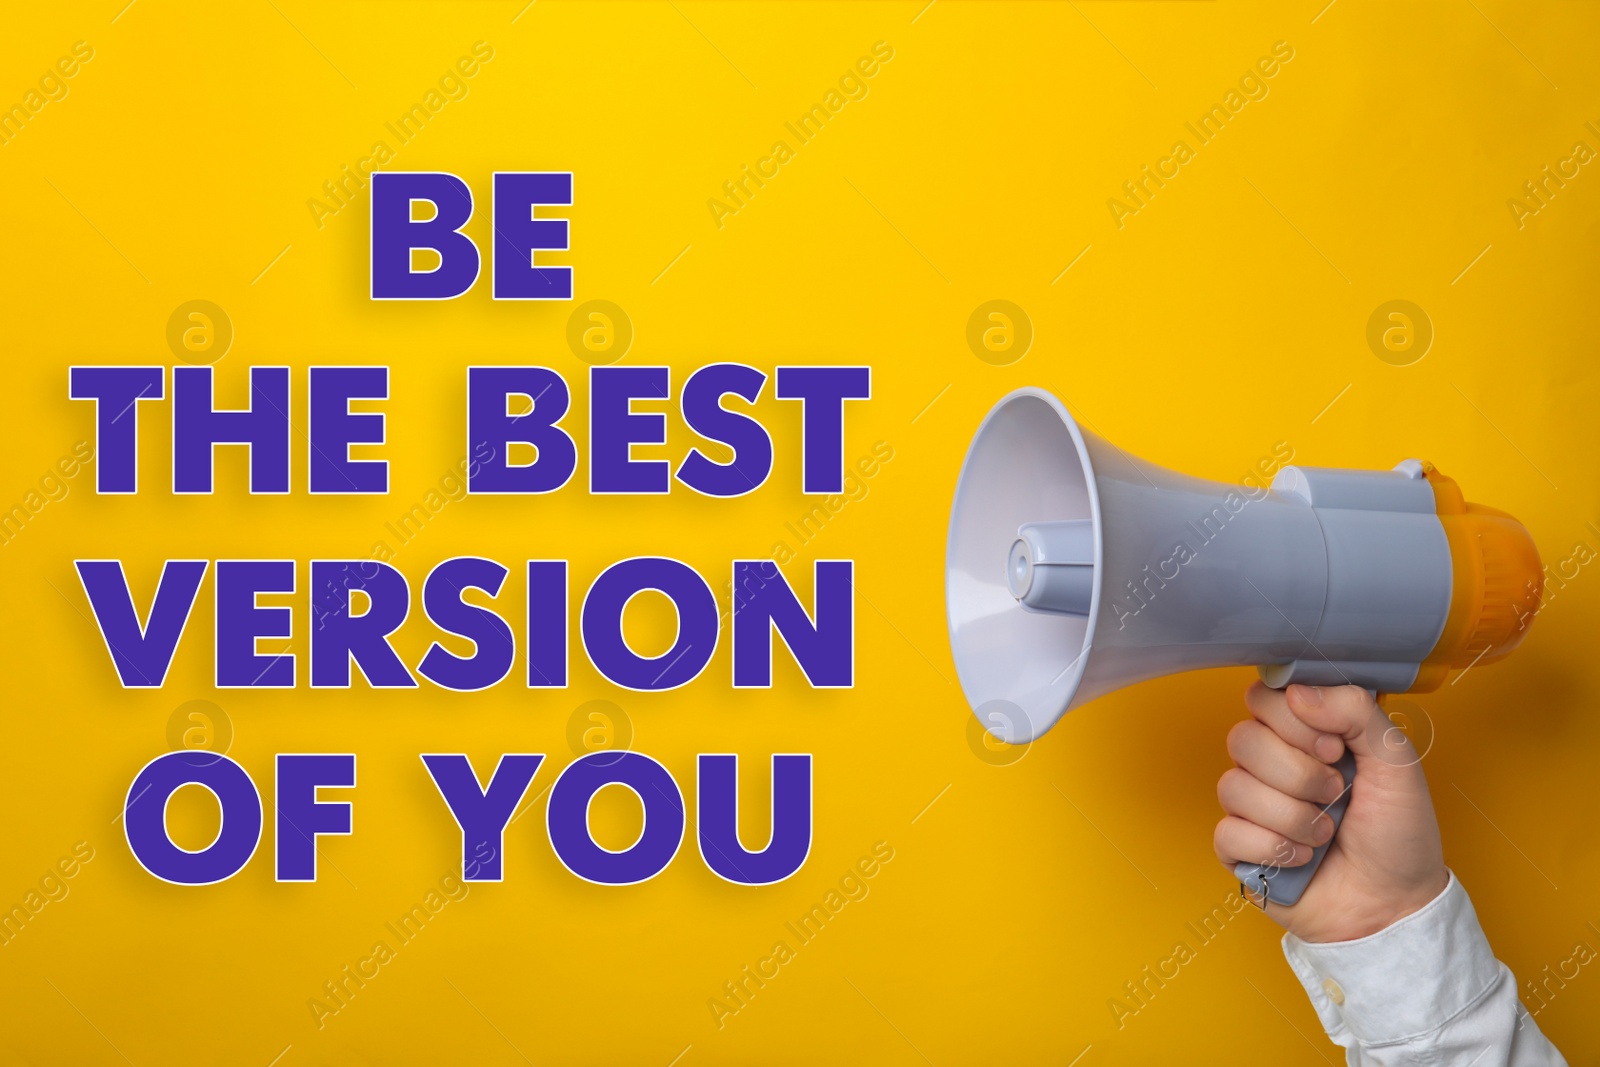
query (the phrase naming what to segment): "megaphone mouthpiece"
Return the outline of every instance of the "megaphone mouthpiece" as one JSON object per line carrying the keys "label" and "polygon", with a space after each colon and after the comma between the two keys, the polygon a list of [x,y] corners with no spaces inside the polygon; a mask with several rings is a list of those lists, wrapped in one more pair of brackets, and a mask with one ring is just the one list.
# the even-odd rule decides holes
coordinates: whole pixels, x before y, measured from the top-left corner
{"label": "megaphone mouthpiece", "polygon": [[1027,523],[1020,527],[1007,564],[1007,582],[1013,596],[1027,610],[1088,617],[1091,608],[1094,588],[1094,524],[1088,520],[1066,520],[1049,522]]}

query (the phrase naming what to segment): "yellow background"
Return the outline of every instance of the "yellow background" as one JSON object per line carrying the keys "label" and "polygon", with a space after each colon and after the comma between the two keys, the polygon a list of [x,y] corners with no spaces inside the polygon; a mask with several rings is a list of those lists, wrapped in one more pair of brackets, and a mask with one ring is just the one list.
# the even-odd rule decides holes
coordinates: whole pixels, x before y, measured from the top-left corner
{"label": "yellow background", "polygon": [[[166,403],[141,410],[140,495],[97,498],[85,472],[1,550],[5,694],[0,901],[9,910],[80,840],[96,855],[0,955],[0,1058],[7,1062],[315,1064],[403,1063],[1113,1063],[1336,1062],[1263,917],[1243,913],[1119,1030],[1107,1005],[1234,888],[1210,853],[1224,738],[1250,671],[1167,678],[1097,701],[1006,767],[977,758],[945,638],[941,575],[947,507],[968,436],[995,398],[1024,383],[1055,389],[1090,428],[1151,461],[1231,481],[1287,441],[1299,463],[1376,467],[1421,455],[1527,523],[1551,566],[1600,541],[1595,455],[1594,280],[1600,237],[1600,175],[1588,164],[1521,230],[1506,203],[1600,121],[1599,12],[1580,4],[1155,3],[794,5],[332,5],[280,0],[218,5],[110,1],[8,10],[0,43],[0,99],[16,101],[78,40],[96,55],[0,154],[7,432],[0,479],[7,509],[92,431],[92,406],[66,398],[70,363],[176,363],[164,337],[172,309],[198,297],[226,308],[237,337],[218,369],[219,403],[240,404],[249,363],[294,365],[297,411],[311,363],[389,363],[389,496],[309,498],[298,423],[292,496],[249,498],[240,454],[220,458],[214,498],[171,496]],[[473,552],[508,563],[507,616],[520,612],[519,559],[570,557],[576,590],[616,558],[674,554],[723,585],[729,560],[790,543],[804,596],[812,558],[854,557],[859,580],[856,689],[814,693],[783,654],[771,692],[731,691],[726,640],[699,681],[664,695],[619,692],[577,658],[568,691],[213,692],[209,577],[164,689],[120,691],[70,564],[75,557],[125,558],[142,607],[165,557],[361,557],[461,459],[467,363],[545,363],[574,383],[573,435],[585,441],[586,368],[564,340],[572,304],[492,303],[487,282],[450,304],[369,302],[365,196],[316,227],[306,202],[359,157],[479,39],[495,56],[390,165],[459,173],[481,198],[469,232],[484,245],[493,170],[574,170],[571,253],[578,296],[623,306],[637,334],[626,360],[688,370],[710,361],[871,363],[875,398],[850,408],[844,453],[852,461],[887,441],[895,456],[808,546],[784,531],[816,502],[798,494],[798,406],[761,401],[778,449],[772,481],[742,500],[589,498],[586,465],[559,495],[452,501],[395,559],[414,587],[437,560]],[[549,752],[530,799],[570,760],[569,718],[596,698],[621,706],[635,742],[692,787],[695,752],[742,753],[748,827],[761,829],[769,752],[816,753],[816,835],[809,863],[781,886],[741,889],[714,878],[691,843],[656,881],[602,890],[561,870],[543,833],[542,800],[509,832],[506,880],[451,903],[320,1031],[308,1003],[456,866],[458,836],[416,753]],[[1585,566],[1550,601],[1519,654],[1416,701],[1433,725],[1428,767],[1452,865],[1470,890],[1498,954],[1525,980],[1600,942],[1600,855],[1592,829],[1599,582]],[[357,752],[354,837],[325,839],[316,885],[273,884],[270,820],[255,861],[225,885],[174,888],[138,869],[114,820],[137,769],[165,749],[174,708],[213,699],[233,725],[232,753],[270,794],[273,752]],[[719,1030],[707,1005],[881,840],[895,856],[822,933]],[[1120,231],[1106,201],[1158,159],[1279,40],[1295,58]],[[720,230],[705,202],[757,160],[879,40],[894,60]],[[1538,1017],[1575,1064],[1600,1057],[1600,977],[1589,966]],[[1437,335],[1420,363],[1392,367],[1366,346],[1368,315],[1397,297],[1425,308]],[[967,348],[967,316],[997,297],[1025,308],[1036,334],[1025,359],[994,367]],[[397,642],[412,666],[434,634],[417,614]],[[206,812],[179,805],[186,833],[203,834]],[[693,442],[674,416],[669,459]],[[606,832],[626,835],[629,812],[612,807]]]}

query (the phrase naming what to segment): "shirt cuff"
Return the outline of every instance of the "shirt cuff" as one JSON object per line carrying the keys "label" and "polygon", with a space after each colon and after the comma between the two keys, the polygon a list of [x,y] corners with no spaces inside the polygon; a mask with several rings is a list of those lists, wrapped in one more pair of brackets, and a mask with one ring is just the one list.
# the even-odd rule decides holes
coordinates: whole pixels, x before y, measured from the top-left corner
{"label": "shirt cuff", "polygon": [[1466,892],[1452,871],[1446,888],[1422,909],[1367,937],[1344,942],[1310,943],[1286,933],[1281,944],[1288,962],[1303,985],[1330,1037],[1345,1029],[1365,1047],[1400,1042],[1432,1032],[1480,999],[1498,979],[1499,967]]}

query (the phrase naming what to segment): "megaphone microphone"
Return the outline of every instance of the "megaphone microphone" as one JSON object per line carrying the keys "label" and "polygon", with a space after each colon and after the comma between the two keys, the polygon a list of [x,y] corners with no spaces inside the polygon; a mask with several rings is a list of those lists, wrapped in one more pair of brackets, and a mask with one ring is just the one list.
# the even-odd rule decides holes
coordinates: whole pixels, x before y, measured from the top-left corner
{"label": "megaphone microphone", "polygon": [[[1457,484],[1427,463],[1407,459],[1388,471],[1283,466],[1266,490],[1190,477],[1139,459],[1079,427],[1062,402],[1045,390],[1027,387],[1005,396],[983,420],[966,455],[952,506],[946,556],[946,607],[953,656],[964,694],[991,734],[1012,745],[1037,739],[1069,711],[1135,682],[1188,670],[1253,664],[1268,686],[1357,684],[1378,694],[1436,690],[1452,670],[1496,661],[1516,649],[1540,603],[1544,571],[1527,528],[1506,513],[1465,501]],[[1235,873],[1252,896],[1286,905],[1298,901],[1329,847],[1325,844],[1300,868],[1239,863]],[[1338,765],[1348,788],[1327,811],[1338,827],[1354,782],[1354,760],[1348,749]]]}

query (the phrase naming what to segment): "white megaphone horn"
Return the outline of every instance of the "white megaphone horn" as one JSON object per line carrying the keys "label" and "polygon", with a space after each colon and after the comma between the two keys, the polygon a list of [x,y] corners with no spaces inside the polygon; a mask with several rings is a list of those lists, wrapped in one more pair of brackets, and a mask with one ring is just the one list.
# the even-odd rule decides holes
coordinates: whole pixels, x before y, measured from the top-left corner
{"label": "white megaphone horn", "polygon": [[[1180,671],[1254,664],[1267,684],[1357,685],[1383,693],[1432,691],[1453,670],[1502,658],[1519,644],[1540,604],[1544,571],[1528,530],[1503,512],[1465,502],[1456,483],[1425,463],[1407,459],[1390,472],[1284,466],[1267,489],[1199,480],[1138,459],[1079,427],[1057,397],[1029,387],[1005,396],[983,420],[967,453],[953,501],[946,558],[947,617],[953,655],[966,699],[991,733],[1008,744],[1033,741],[1074,708],[1126,685]],[[1327,848],[1324,844],[1302,868],[1239,864],[1239,879],[1253,895],[1287,905],[1298,901]],[[1349,785],[1355,768],[1348,751],[1339,766]],[[1338,825],[1350,789],[1328,811]]]}

